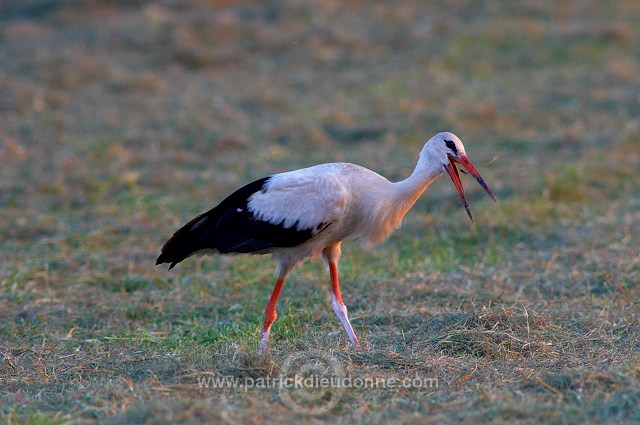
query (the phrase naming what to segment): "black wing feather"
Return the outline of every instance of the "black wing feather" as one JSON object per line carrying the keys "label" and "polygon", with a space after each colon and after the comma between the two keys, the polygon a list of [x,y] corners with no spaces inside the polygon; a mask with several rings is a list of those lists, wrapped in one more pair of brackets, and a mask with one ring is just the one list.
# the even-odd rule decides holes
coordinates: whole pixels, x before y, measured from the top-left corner
{"label": "black wing feather", "polygon": [[155,264],[170,263],[170,269],[189,256],[198,251],[208,249],[214,249],[222,253],[252,253],[275,247],[291,247],[299,245],[312,237],[314,229],[297,229],[296,225],[289,227],[284,227],[284,221],[278,224],[256,219],[253,213],[248,210],[248,201],[251,196],[264,188],[270,177],[266,177],[248,184],[233,193],[214,208],[194,218],[181,228],[165,243]]}

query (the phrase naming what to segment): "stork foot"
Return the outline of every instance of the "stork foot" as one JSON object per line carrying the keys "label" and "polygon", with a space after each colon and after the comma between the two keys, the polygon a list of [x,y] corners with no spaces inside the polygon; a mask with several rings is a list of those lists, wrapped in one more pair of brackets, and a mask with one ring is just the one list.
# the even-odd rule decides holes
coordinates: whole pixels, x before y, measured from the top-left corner
{"label": "stork foot", "polygon": [[332,305],[333,309],[343,326],[351,342],[358,351],[361,348],[358,340],[349,321],[346,307],[334,294],[332,300]]}
{"label": "stork foot", "polygon": [[271,327],[277,318],[276,305],[282,286],[284,283],[284,277],[280,277],[277,281],[269,301],[266,306],[264,316],[263,329],[259,345],[259,354],[263,353],[266,347],[268,340],[270,332]]}
{"label": "stork foot", "polygon": [[263,355],[265,348],[266,348],[270,332],[270,326],[267,330],[263,330],[262,335],[260,340],[258,353]]}

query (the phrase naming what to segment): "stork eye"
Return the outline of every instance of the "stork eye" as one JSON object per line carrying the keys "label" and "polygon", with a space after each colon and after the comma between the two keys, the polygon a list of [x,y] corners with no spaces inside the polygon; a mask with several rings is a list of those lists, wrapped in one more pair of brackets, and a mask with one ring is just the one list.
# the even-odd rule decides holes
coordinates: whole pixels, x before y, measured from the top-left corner
{"label": "stork eye", "polygon": [[454,142],[450,140],[445,140],[446,145],[455,155],[458,152]]}

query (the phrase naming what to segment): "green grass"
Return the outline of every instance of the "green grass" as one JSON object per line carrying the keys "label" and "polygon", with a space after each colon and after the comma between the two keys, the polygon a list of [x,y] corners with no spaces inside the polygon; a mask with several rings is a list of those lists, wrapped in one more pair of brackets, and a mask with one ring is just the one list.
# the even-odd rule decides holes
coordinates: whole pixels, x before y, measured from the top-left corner
{"label": "green grass", "polygon": [[[566,6],[553,2],[501,2],[443,5],[409,1],[335,5],[326,2],[228,5],[224,2],[122,2],[49,5],[35,0],[0,5],[0,422],[13,424],[210,422],[427,423],[637,423],[640,419],[640,243],[640,145],[637,46],[640,11],[634,1]],[[207,209],[240,185],[268,174],[329,161],[355,161],[398,181],[411,172],[423,141],[441,129],[460,135],[470,157],[501,201],[494,205],[471,178],[463,177],[476,224],[471,224],[446,176],[431,186],[390,240],[370,250],[345,241],[340,266],[342,292],[363,350],[354,352],[332,310],[328,273],[322,264],[305,262],[285,283],[266,356],[256,355],[264,307],[275,282],[273,262],[268,257],[190,258],[171,271],[153,265],[163,242],[186,220]],[[318,414],[296,407],[279,388],[199,388],[202,377],[279,378],[301,353],[307,359],[302,371],[319,367],[326,375],[336,363],[348,379],[434,379],[438,387],[351,387],[338,392],[288,392],[316,408],[338,394],[336,404]]]}

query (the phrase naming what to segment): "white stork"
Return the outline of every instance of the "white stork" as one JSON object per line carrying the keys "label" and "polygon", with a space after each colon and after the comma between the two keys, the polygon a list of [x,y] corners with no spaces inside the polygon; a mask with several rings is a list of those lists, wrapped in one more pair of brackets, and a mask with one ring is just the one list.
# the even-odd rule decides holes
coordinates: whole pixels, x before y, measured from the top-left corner
{"label": "white stork", "polygon": [[495,196],[467,157],[462,142],[452,133],[444,132],[435,135],[424,145],[413,173],[407,179],[394,183],[366,168],[351,163],[330,163],[277,174],[257,180],[237,190],[212,209],[194,218],[181,228],[164,244],[156,264],[170,263],[170,269],[189,256],[199,253],[236,253],[271,254],[278,262],[276,285],[266,306],[259,351],[263,352],[267,344],[271,327],[277,317],[276,304],[286,277],[298,263],[321,254],[329,267],[332,289],[332,307],[355,347],[359,349],[359,343],[351,325],[340,292],[337,263],[341,253],[340,247],[343,240],[359,238],[367,246],[381,242],[399,227],[404,216],[430,184],[446,171],[451,177],[469,217],[473,221],[456,164],[461,164],[496,202]]}

